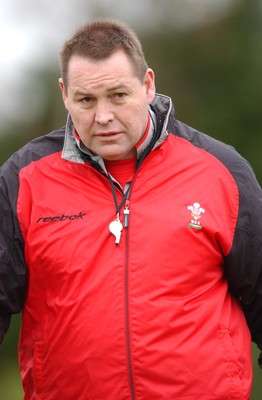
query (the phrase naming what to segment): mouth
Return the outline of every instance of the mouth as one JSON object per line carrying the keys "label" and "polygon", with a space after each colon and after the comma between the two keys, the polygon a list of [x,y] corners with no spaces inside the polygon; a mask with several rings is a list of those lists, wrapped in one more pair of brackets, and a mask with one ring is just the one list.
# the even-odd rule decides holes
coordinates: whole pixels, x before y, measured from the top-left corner
{"label": "mouth", "polygon": [[117,139],[122,133],[123,132],[113,131],[108,131],[104,132],[98,132],[95,136],[99,139],[104,140],[108,140]]}
{"label": "mouth", "polygon": [[96,136],[106,137],[111,136],[115,136],[120,134],[122,132],[112,131],[107,131],[103,132],[100,132],[96,133]]}

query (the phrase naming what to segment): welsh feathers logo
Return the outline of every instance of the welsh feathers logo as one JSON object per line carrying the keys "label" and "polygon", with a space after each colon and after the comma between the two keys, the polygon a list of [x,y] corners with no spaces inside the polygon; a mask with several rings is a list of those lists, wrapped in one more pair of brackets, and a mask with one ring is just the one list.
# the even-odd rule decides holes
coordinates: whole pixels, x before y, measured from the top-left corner
{"label": "welsh feathers logo", "polygon": [[190,205],[186,208],[191,212],[191,216],[192,218],[189,224],[188,225],[192,228],[196,229],[201,230],[202,228],[200,221],[202,214],[206,213],[205,212],[205,209],[201,207],[199,203],[197,202],[196,202],[192,204],[194,205]]}

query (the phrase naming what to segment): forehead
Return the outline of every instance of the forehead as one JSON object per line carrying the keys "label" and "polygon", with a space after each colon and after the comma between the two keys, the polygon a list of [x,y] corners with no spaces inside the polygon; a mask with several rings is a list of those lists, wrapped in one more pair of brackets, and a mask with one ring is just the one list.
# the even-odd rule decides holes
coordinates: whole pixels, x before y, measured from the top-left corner
{"label": "forehead", "polygon": [[103,80],[112,79],[126,79],[135,78],[133,67],[127,55],[122,51],[117,51],[107,58],[100,60],[95,60],[74,55],[70,60],[68,66],[68,82],[72,84],[77,81],[84,81],[92,83],[99,82]]}

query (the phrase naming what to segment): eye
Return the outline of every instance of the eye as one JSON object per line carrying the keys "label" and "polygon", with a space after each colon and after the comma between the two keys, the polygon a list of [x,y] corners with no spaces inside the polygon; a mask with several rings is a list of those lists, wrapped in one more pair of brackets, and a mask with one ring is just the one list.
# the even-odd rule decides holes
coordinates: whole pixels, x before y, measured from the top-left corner
{"label": "eye", "polygon": [[117,92],[115,93],[114,93],[112,97],[117,101],[120,101],[125,99],[127,95],[127,93],[123,92]]}
{"label": "eye", "polygon": [[92,107],[93,107],[95,99],[94,98],[89,96],[85,96],[85,97],[80,98],[79,102],[80,106],[86,109],[88,109]]}
{"label": "eye", "polygon": [[120,98],[124,97],[126,94],[123,92],[118,92],[120,93],[116,93],[116,96]]}
{"label": "eye", "polygon": [[93,100],[92,99],[91,97],[85,97],[80,100],[82,103],[89,103]]}

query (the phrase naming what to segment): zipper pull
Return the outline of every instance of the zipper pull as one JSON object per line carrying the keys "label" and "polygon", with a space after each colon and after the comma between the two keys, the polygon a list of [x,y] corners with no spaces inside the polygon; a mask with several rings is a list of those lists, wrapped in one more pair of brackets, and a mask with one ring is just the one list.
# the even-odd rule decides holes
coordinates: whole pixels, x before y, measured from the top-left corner
{"label": "zipper pull", "polygon": [[123,212],[124,216],[123,225],[124,228],[127,228],[128,227],[129,219],[130,210],[129,209],[129,200],[126,200],[125,204],[125,208]]}

